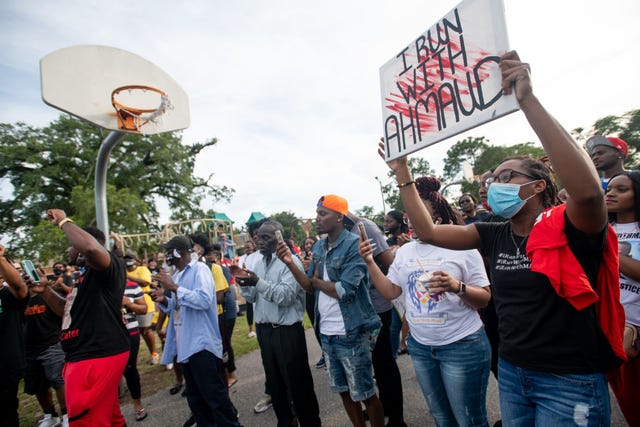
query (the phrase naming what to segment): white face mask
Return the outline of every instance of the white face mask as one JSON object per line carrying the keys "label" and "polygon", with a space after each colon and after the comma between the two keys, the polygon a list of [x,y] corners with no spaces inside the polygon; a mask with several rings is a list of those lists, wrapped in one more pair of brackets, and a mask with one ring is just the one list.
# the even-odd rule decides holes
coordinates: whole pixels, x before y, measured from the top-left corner
{"label": "white face mask", "polygon": [[193,251],[190,255],[191,261],[199,261],[200,258],[198,254],[194,252]]}
{"label": "white face mask", "polygon": [[169,274],[173,274],[175,271],[175,266],[166,264],[167,263],[163,263],[162,267],[163,271],[164,271]]}

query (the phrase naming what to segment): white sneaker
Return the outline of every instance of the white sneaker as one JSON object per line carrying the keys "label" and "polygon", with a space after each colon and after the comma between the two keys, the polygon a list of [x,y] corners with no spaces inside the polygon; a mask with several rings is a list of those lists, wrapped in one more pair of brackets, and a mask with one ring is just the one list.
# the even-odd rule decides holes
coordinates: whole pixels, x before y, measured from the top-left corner
{"label": "white sneaker", "polygon": [[60,423],[60,418],[58,417],[54,417],[50,414],[45,414],[44,418],[42,419],[38,425],[38,427],[51,427],[58,426]]}
{"label": "white sneaker", "polygon": [[271,396],[269,395],[265,395],[263,399],[262,399],[255,405],[254,410],[255,413],[261,413],[266,411],[270,408],[272,407],[272,403]]}
{"label": "white sneaker", "polygon": [[67,413],[62,416],[61,427],[69,427],[69,422]]}

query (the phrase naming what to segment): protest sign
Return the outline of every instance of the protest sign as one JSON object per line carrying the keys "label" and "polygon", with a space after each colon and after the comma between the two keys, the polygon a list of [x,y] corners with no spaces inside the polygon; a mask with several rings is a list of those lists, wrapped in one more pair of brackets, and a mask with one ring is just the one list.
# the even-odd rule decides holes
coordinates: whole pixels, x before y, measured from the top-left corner
{"label": "protest sign", "polygon": [[500,56],[509,49],[502,0],[465,0],[457,6],[380,68],[385,149],[386,160],[390,160],[411,153],[482,124],[517,110],[518,106],[514,95],[504,96],[501,90]]}

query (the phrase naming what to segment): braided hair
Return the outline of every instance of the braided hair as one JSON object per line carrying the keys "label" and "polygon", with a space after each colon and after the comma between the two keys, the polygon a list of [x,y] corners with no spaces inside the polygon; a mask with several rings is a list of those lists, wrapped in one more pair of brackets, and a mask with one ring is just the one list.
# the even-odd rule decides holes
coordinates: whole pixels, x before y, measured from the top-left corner
{"label": "braided hair", "polygon": [[501,164],[509,160],[519,160],[524,170],[530,175],[536,179],[544,180],[546,184],[545,190],[541,193],[542,197],[542,204],[544,209],[559,205],[563,203],[561,199],[558,196],[558,188],[555,182],[554,173],[551,167],[548,163],[548,158],[544,157],[540,159],[537,159],[524,155],[506,157],[499,163]]}
{"label": "braided hair", "polygon": [[427,176],[415,179],[417,190],[421,199],[427,201],[431,202],[434,212],[434,217],[441,217],[443,224],[455,224],[462,225],[464,222],[458,213],[453,209],[451,207],[447,201],[438,191],[441,187],[441,183],[439,179],[433,176]]}

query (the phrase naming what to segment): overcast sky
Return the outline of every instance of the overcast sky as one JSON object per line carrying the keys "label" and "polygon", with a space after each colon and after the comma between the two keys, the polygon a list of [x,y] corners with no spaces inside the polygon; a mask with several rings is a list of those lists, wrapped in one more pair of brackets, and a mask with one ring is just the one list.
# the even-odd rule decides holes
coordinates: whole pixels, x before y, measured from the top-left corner
{"label": "overcast sky", "polygon": [[[59,112],[43,103],[40,96],[39,59],[57,49],[79,44],[100,44],[121,48],[145,57],[169,73],[190,95],[191,125],[182,135],[185,144],[217,138],[219,143],[199,154],[195,174],[205,177],[214,172],[214,183],[231,187],[237,191],[230,203],[205,201],[202,207],[224,212],[238,223],[244,223],[253,210],[268,214],[288,210],[302,217],[314,217],[316,199],[322,194],[336,193],[348,198],[352,211],[369,204],[381,211],[382,204],[376,175],[386,181],[387,166],[376,156],[377,141],[382,132],[379,68],[459,3],[453,0],[425,1],[233,1],[70,1],[30,1],[2,0],[0,8],[0,123],[23,122],[42,127],[58,117]],[[640,108],[640,62],[637,45],[640,40],[640,3],[636,0],[542,0],[504,2],[510,47],[518,50],[522,59],[531,63],[535,94],[566,128],[588,127],[599,117]],[[485,136],[498,146],[537,140],[520,111],[418,152],[441,174],[446,150],[465,136]]]}

